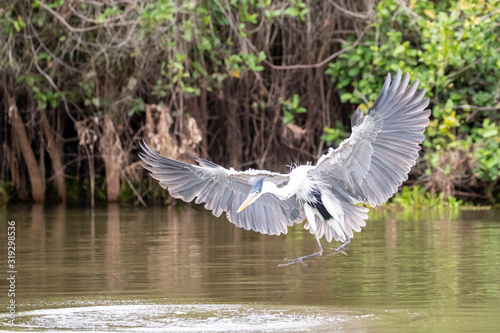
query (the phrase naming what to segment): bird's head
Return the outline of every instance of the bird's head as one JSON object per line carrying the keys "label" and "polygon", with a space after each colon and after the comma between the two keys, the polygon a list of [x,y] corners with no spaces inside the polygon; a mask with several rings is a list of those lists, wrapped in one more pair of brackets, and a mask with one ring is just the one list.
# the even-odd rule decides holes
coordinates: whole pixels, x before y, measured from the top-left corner
{"label": "bird's head", "polygon": [[264,178],[260,178],[253,186],[250,190],[249,194],[245,200],[239,208],[237,212],[238,213],[242,211],[247,207],[257,200],[264,192],[265,194],[264,187],[265,189],[264,182]]}

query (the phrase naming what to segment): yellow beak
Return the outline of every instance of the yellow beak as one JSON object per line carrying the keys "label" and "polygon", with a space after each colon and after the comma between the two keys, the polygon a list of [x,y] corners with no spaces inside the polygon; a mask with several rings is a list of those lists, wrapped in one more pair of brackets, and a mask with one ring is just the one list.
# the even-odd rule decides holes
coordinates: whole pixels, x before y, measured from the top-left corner
{"label": "yellow beak", "polygon": [[245,209],[248,206],[255,201],[256,197],[257,199],[256,193],[253,193],[249,195],[239,208],[237,212],[238,213],[239,213]]}

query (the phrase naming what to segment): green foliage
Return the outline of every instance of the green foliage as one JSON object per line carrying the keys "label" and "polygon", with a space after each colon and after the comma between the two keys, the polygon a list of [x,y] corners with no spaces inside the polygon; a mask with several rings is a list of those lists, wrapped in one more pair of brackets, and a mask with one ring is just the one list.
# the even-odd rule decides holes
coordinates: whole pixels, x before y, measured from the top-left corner
{"label": "green foliage", "polygon": [[[103,117],[109,115],[126,155],[123,164],[133,155],[134,140],[144,134],[144,111],[147,105],[165,105],[172,117],[183,116],[192,104],[200,106],[198,114],[209,141],[213,138],[223,146],[216,149],[212,142],[201,148],[203,152],[213,156],[209,148],[223,153],[233,127],[221,132],[213,124],[215,119],[227,120],[219,105],[235,102],[239,119],[255,119],[265,124],[277,110],[282,112],[283,123],[301,126],[308,117],[322,113],[323,119],[330,119],[325,104],[335,100],[338,91],[341,103],[358,104],[365,113],[375,99],[388,71],[393,73],[399,68],[417,78],[431,100],[432,120],[427,130],[424,146],[424,165],[416,176],[431,177],[437,171],[453,180],[456,170],[448,154],[459,151],[462,165],[470,165],[471,182],[495,184],[500,175],[499,130],[500,88],[500,41],[497,37],[500,18],[500,1],[445,0],[440,2],[383,0],[376,4],[370,20],[354,19],[329,5],[302,0],[231,0],[227,1],[169,0],[114,2],[78,2],[69,7],[65,0],[33,1],[4,6],[0,13],[0,71],[6,74],[5,86],[16,100],[23,117],[35,115],[27,125],[32,134],[39,128],[34,110],[54,109],[50,122],[73,131],[74,123],[66,123],[72,116],[79,122],[81,138],[64,138],[64,145],[85,142],[96,156],[96,191],[98,198],[105,198],[103,171],[97,147],[103,131]],[[360,44],[337,57],[326,71],[336,89],[319,100],[318,88],[331,91],[332,84],[305,85],[301,79],[311,74],[296,67],[291,70],[264,65],[266,59],[276,65],[287,65],[313,63],[316,55],[336,52],[337,44],[329,41],[340,38],[345,39],[345,48],[356,38],[334,29],[356,29],[369,25]],[[269,141],[271,150],[276,140],[261,140],[269,133],[260,129],[261,138],[249,139],[253,125],[240,143],[246,158],[259,158],[265,149],[253,142]],[[341,123],[325,127],[321,140],[330,145],[338,145],[347,135]],[[319,143],[314,138],[303,144],[300,151],[316,152]],[[171,132],[183,141],[182,122],[175,119]],[[78,172],[70,173],[76,180],[89,173],[81,162]],[[342,6],[351,11],[359,7],[357,3],[347,1]],[[126,187],[121,196],[125,202],[134,196]],[[33,148],[38,146],[40,137],[31,135]],[[313,132],[321,131],[323,125],[319,120]],[[82,184],[80,190],[89,193],[88,184]],[[64,147],[64,151],[77,151],[76,147]],[[303,55],[303,44],[311,48]],[[490,196],[498,196],[495,186]],[[320,8],[328,12],[311,12]],[[240,121],[233,124],[237,132]],[[78,195],[68,190],[69,197]]]}
{"label": "green foliage", "polygon": [[48,89],[44,87],[43,92],[37,87],[35,85],[33,88],[34,93],[34,97],[37,102],[37,109],[40,110],[44,110],[46,109],[48,105],[53,108],[56,108],[62,96],[61,92],[57,92],[53,93]]}
{"label": "green foliage", "polygon": [[293,124],[294,122],[294,118],[296,114],[306,113],[308,111],[303,107],[298,106],[300,102],[300,98],[298,94],[294,94],[292,98],[293,99],[288,99],[281,102],[283,113],[283,122],[286,124]]}
{"label": "green foliage", "polygon": [[446,175],[454,172],[449,165],[440,165],[448,160],[445,156],[453,151],[462,151],[474,161],[475,176],[481,181],[490,182],[499,178],[498,130],[500,99],[500,88],[498,79],[500,75],[500,41],[497,37],[500,20],[500,1],[476,1],[450,0],[437,2],[431,1],[411,1],[408,7],[394,0],[383,0],[378,4],[376,18],[372,29],[367,32],[361,44],[341,55],[338,61],[330,64],[326,72],[339,89],[341,101],[357,104],[365,111],[372,105],[363,104],[363,96],[373,103],[383,83],[382,77],[388,72],[396,72],[398,68],[421,81],[419,86],[425,88],[431,101],[432,119],[426,131],[425,158],[429,163],[426,173],[430,175],[437,170]]}
{"label": "green foliage", "polygon": [[307,16],[308,10],[308,9],[305,3],[301,0],[290,0],[290,6],[288,7],[284,10],[284,14],[287,15],[291,17],[299,17],[303,22],[305,19],[306,14]]}
{"label": "green foliage", "polygon": [[178,9],[175,2],[159,0],[155,3],[148,3],[140,13],[140,22],[142,27],[146,32],[154,30],[156,26],[169,23],[174,20],[174,16],[178,11]]}
{"label": "green foliage", "polygon": [[400,206],[408,208],[408,207],[420,209],[421,208],[428,208],[441,209],[446,207],[457,208],[463,204],[463,201],[451,196],[445,197],[445,193],[431,193],[425,188],[417,185],[410,189],[407,185],[403,187],[403,191],[395,194],[390,201]]}
{"label": "green foliage", "polygon": [[250,71],[259,72],[265,68],[261,65],[258,64],[267,58],[264,52],[260,52],[260,55],[249,54],[245,54],[241,51],[240,54],[234,54],[224,59],[226,70],[232,77],[240,78],[242,72]]}
{"label": "green foliage", "polygon": [[12,12],[13,10],[13,5],[11,5],[6,8],[0,11],[0,24],[1,32],[11,37],[15,31],[20,33],[21,29],[25,24],[20,15],[16,18]]}
{"label": "green foliage", "polygon": [[13,196],[14,190],[14,189],[11,183],[0,180],[0,205],[4,205],[9,202],[10,198]]}
{"label": "green foliage", "polygon": [[474,129],[472,136],[473,140],[476,144],[476,148],[474,156],[477,162],[474,170],[478,178],[489,182],[493,182],[500,178],[500,126],[495,123],[491,123],[489,119],[484,119],[482,128]]}
{"label": "green foliage", "polygon": [[120,190],[120,199],[121,203],[123,203],[132,204],[136,198],[135,194],[132,189],[129,185],[128,183],[125,183],[123,187]]}
{"label": "green foliage", "polygon": [[127,102],[128,106],[128,115],[131,116],[137,115],[144,111],[145,109],[144,104],[145,104],[143,99],[141,98],[135,98],[133,99],[132,99]]}
{"label": "green foliage", "polygon": [[321,140],[326,142],[328,145],[333,146],[338,146],[348,135],[344,130],[341,122],[337,121],[335,124],[335,128],[328,127],[324,127],[324,131],[325,133],[321,136]]}

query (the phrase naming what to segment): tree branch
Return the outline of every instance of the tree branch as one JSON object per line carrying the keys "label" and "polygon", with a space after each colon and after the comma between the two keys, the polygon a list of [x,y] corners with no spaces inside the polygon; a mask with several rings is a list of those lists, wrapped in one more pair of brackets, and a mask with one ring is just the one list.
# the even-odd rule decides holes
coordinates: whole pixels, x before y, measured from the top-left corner
{"label": "tree branch", "polygon": [[266,59],[265,58],[264,63],[273,69],[280,70],[299,69],[303,69],[318,68],[328,63],[335,58],[339,56],[349,50],[357,46],[360,42],[362,38],[367,30],[369,26],[367,26],[360,34],[355,42],[349,46],[339,51],[334,53],[322,61],[318,63],[314,64],[308,64],[300,65],[302,64],[292,65],[287,65],[281,66],[273,64]]}
{"label": "tree branch", "polygon": [[342,12],[347,15],[355,17],[366,20],[367,19],[369,19],[369,16],[353,12],[346,9],[342,7],[336,3],[332,0],[328,0],[330,4],[331,4],[338,10]]}

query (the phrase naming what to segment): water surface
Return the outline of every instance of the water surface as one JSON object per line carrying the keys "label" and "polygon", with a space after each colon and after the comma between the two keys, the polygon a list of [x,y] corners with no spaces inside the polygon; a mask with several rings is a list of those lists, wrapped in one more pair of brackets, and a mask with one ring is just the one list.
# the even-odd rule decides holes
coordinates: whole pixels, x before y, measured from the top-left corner
{"label": "water surface", "polygon": [[299,265],[277,267],[284,257],[293,258],[317,251],[314,237],[300,225],[290,229],[288,235],[269,236],[237,228],[224,218],[216,218],[206,211],[186,206],[179,208],[172,207],[128,208],[112,205],[94,210],[58,207],[51,208],[16,206],[0,209],[0,268],[5,276],[7,220],[16,220],[16,262],[17,266],[16,287],[17,316],[14,325],[7,325],[6,305],[8,300],[6,279],[1,275],[0,329],[7,331],[121,331],[132,330],[155,331],[349,331],[377,332],[422,331],[448,332],[463,331],[497,331],[500,326],[500,211],[409,211],[373,210],[368,223],[361,233],[356,233],[347,255],[325,256],[309,260],[310,268]]}

